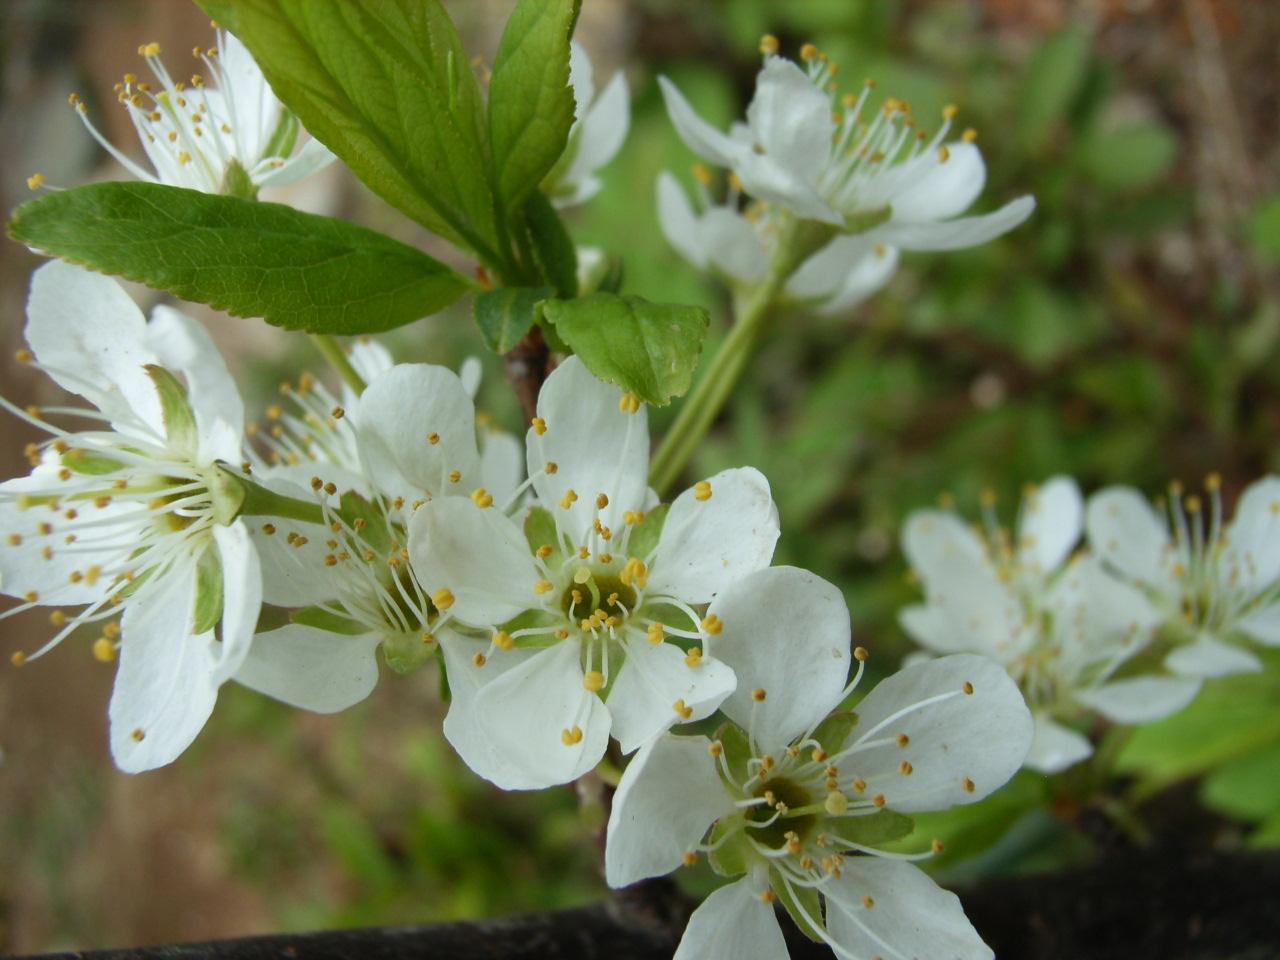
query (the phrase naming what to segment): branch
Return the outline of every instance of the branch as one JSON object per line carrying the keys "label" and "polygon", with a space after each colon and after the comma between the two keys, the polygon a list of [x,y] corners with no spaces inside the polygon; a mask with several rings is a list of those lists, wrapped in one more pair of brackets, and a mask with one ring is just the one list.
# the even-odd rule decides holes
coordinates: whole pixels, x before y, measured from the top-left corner
{"label": "branch", "polygon": [[520,403],[526,425],[536,414],[536,403],[540,389],[548,374],[550,352],[540,329],[536,325],[504,356],[507,378]]}

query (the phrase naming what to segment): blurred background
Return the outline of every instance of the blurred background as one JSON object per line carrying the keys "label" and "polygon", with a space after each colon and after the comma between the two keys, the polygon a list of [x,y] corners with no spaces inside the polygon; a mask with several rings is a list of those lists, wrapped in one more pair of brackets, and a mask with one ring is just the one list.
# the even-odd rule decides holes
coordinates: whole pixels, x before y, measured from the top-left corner
{"label": "blurred background", "polygon": [[[774,32],[789,55],[813,40],[838,63],[851,90],[867,76],[929,118],[951,101],[978,134],[990,170],[982,210],[1031,191],[1040,203],[1033,220],[1007,237],[969,252],[909,256],[887,291],[844,318],[783,317],[692,473],[750,462],[769,475],[783,520],[778,562],[803,564],[844,587],[860,642],[884,672],[908,650],[895,611],[914,596],[896,542],[902,518],[946,492],[975,516],[980,491],[993,489],[1008,521],[1024,483],[1071,472],[1087,490],[1122,481],[1157,494],[1173,478],[1192,486],[1218,470],[1229,503],[1248,480],[1277,467],[1280,424],[1280,5],[1258,0],[707,0],[585,0],[579,36],[594,58],[598,86],[623,69],[633,88],[633,130],[599,197],[569,217],[575,238],[624,255],[629,293],[706,305],[723,331],[726,299],[664,244],[653,208],[654,177],[666,167],[690,184],[692,159],[667,122],[653,78],[665,72],[717,123],[738,116],[752,89],[760,34]],[[105,715],[114,667],[94,661],[87,635],[16,671],[7,660],[49,629],[42,615],[0,621],[0,953],[131,945],[283,930],[484,916],[585,902],[603,894],[592,823],[571,786],[534,795],[501,795],[470,774],[442,741],[435,669],[385,678],[369,701],[335,718],[305,716],[229,685],[204,735],[174,766],[136,778],[117,773],[109,762]],[[184,0],[4,0],[0,10],[0,199],[6,212],[27,198],[26,176],[38,171],[60,186],[123,176],[81,127],[65,96],[77,90],[100,129],[128,152],[141,153],[110,88],[123,72],[142,69],[137,44],[159,40],[176,76],[193,45],[211,43],[208,19]],[[1276,672],[1213,685],[1190,710],[1130,741],[1129,761],[1142,795],[1214,769],[1177,795],[1212,824],[1211,844],[1280,843],[1280,686]],[[227,354],[253,411],[271,402],[279,382],[321,365],[306,342],[255,323],[198,311]],[[6,240],[0,250],[0,390],[20,405],[53,399],[49,383],[16,364],[28,278],[39,259]],[[432,242],[336,167],[277,200],[359,221],[425,246]],[[1051,866],[1083,854],[1043,811],[968,866],[968,875]],[[953,862],[980,851],[1045,795],[1043,781],[1022,777],[964,822],[941,826]],[[464,305],[387,337],[398,359],[456,363],[483,350]],[[511,0],[446,0],[472,52],[490,60]],[[520,426],[497,359],[489,356],[481,405],[511,430]],[[24,473],[25,426],[0,422],[2,475]]]}

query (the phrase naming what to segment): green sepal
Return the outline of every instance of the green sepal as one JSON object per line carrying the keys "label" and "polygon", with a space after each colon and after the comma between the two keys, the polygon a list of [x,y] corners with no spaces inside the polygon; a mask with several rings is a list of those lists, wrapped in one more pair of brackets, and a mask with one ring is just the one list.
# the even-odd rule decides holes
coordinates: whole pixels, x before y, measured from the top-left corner
{"label": "green sepal", "polygon": [[[533,628],[555,628],[563,624],[563,619],[540,609],[533,609],[525,611],[501,626],[502,630],[509,634],[522,630]],[[550,629],[545,632],[514,638],[515,647],[523,649],[537,649],[549,647],[562,641]]]}
{"label": "green sepal", "polygon": [[812,736],[830,756],[842,749],[858,722],[857,712],[837,710],[826,717],[814,730]]}
{"label": "green sepal", "polygon": [[258,189],[243,166],[234,158],[228,162],[219,191],[220,194],[251,201],[257,199]]}
{"label": "green sepal", "polygon": [[114,473],[124,468],[124,464],[95,452],[84,448],[72,448],[63,453],[60,458],[61,465],[75,473],[86,476],[100,476]]}
{"label": "green sepal", "polygon": [[438,695],[442,704],[447,704],[451,703],[452,697],[451,685],[448,676],[446,660],[439,648],[439,644],[437,644],[438,678]]}
{"label": "green sepal", "polygon": [[[726,721],[716,732],[714,739],[722,745],[725,764],[731,777],[739,784],[745,782],[748,776],[748,762],[754,757],[746,732],[731,721]],[[722,770],[721,765],[717,761],[717,769]]]}
{"label": "green sepal", "polygon": [[213,469],[203,472],[212,502],[214,520],[224,526],[232,523],[243,511],[246,498],[246,486],[224,466],[217,466]]}
{"label": "green sepal", "polygon": [[564,545],[561,539],[553,516],[546,508],[535,506],[529,510],[524,522],[524,533],[531,552],[536,552],[541,545],[550,545],[553,553],[544,561],[550,569],[558,569],[565,559]]}
{"label": "green sepal", "polygon": [[542,316],[595,376],[634,394],[642,401],[662,406],[690,388],[709,322],[709,314],[701,307],[652,303],[636,296],[599,293],[571,300],[550,300],[542,305]]}
{"label": "green sepal", "polygon": [[364,520],[364,528],[358,531],[358,535],[373,549],[385,556],[391,552],[392,535],[386,518],[382,510],[355,491],[346,491],[341,495],[339,503],[339,516],[354,529],[357,520]]}
{"label": "green sepal", "polygon": [[419,634],[385,634],[380,641],[384,659],[388,667],[398,674],[404,675],[416,670],[433,657],[438,646],[438,642],[424,643]]}
{"label": "green sepal", "polygon": [[643,559],[649,556],[658,544],[670,505],[661,504],[646,513],[643,521],[635,525],[631,529],[627,543],[627,552],[629,556]]}
{"label": "green sepal", "polygon": [[292,153],[297,142],[301,125],[296,116],[292,111],[286,109],[281,111],[281,115],[276,127],[263,151],[263,157],[288,158]]}
{"label": "green sepal", "polygon": [[[747,869],[747,845],[745,836],[741,829],[741,821],[739,817],[726,817],[715,823],[707,843],[712,846],[719,844],[718,848],[708,853],[708,861],[714,871],[720,876],[729,877],[741,876]],[[725,836],[735,830],[739,831],[737,836],[724,840]]]}
{"label": "green sepal", "polygon": [[815,942],[825,942],[818,930],[802,914],[801,909],[820,924],[823,920],[821,899],[817,889],[796,884],[786,884],[783,873],[771,867],[770,872],[771,888],[778,897],[778,901],[806,937]]}
{"label": "green sepal", "polygon": [[839,841],[874,848],[907,837],[914,829],[914,820],[910,817],[884,808],[871,815],[823,818],[820,830],[837,841],[831,845],[839,848]]}
{"label": "green sepal", "polygon": [[198,452],[198,433],[194,413],[190,405],[186,388],[175,376],[163,367],[149,363],[145,369],[156,388],[161,407],[167,442],[170,449],[193,459]]}
{"label": "green sepal", "polygon": [[844,225],[844,232],[854,234],[866,232],[887,222],[892,218],[892,206],[887,204],[879,208],[858,212],[845,218]]}
{"label": "green sepal", "polygon": [[498,354],[506,354],[527,334],[534,324],[539,305],[555,293],[550,287],[504,287],[477,294],[473,302],[473,317],[488,348]]}
{"label": "green sepal", "polygon": [[292,611],[289,618],[292,623],[346,636],[356,636],[370,633],[368,626],[320,607],[313,606]]}
{"label": "green sepal", "polygon": [[222,617],[223,605],[224,583],[221,555],[216,547],[211,543],[201,554],[196,564],[196,587],[193,608],[192,634],[197,635],[204,634],[214,629]]}

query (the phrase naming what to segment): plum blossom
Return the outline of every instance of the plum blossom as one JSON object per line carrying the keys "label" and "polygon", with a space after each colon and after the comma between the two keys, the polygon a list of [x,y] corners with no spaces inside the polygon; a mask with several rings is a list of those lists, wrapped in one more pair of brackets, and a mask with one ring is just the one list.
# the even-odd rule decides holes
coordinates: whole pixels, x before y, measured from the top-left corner
{"label": "plum blossom", "polygon": [[74,92],[69,100],[94,139],[134,177],[143,181],[193,189],[209,193],[248,193],[263,187],[291,185],[333,162],[335,156],[317,140],[309,139],[294,153],[300,127],[296,118],[277,100],[256,62],[238,39],[219,29],[215,47],[192,50],[204,72],[193,74],[189,81],[175,80],[161,60],[161,45],[152,41],[137,48],[155,77],[152,83],[127,72],[115,88],[117,99],[130,116],[152,169],[140,166],[107,140],[88,119],[88,105]]}
{"label": "plum blossom", "polygon": [[1280,477],[1270,475],[1257,480],[1242,492],[1233,519],[1224,526],[1219,477],[1211,474],[1206,483],[1207,502],[1197,495],[1185,495],[1180,485],[1171,485],[1166,511],[1158,511],[1137,489],[1110,486],[1090,498],[1085,520],[1090,547],[1108,568],[1151,600],[1163,620],[1162,634],[1175,645],[1164,661],[1169,670],[1190,677],[1211,677],[1261,670],[1261,662],[1245,644],[1280,647]]}
{"label": "plum blossom", "polygon": [[[92,648],[100,661],[120,660],[109,709],[111,750],[116,763],[125,772],[140,772],[170,763],[192,742],[212,712],[220,685],[235,674],[247,656],[261,604],[260,562],[243,520],[235,519],[243,493],[222,472],[221,461],[239,465],[244,413],[236,388],[206,332],[196,322],[165,306],[156,307],[149,322],[115,281],[57,261],[36,270],[31,287],[24,359],[97,408],[7,408],[48,433],[52,439],[30,447],[31,475],[0,483],[0,587],[22,601],[5,616],[36,606],[49,607],[56,634],[31,656],[13,655],[15,663],[45,654],[80,626],[95,625],[102,633]],[[83,418],[91,425],[81,431],[56,426],[49,417]]]}
{"label": "plum blossom", "polygon": [[856,714],[832,712],[860,683],[866,652],[853,650],[859,668],[846,686],[851,657],[847,613],[837,588],[804,571],[781,567],[758,571],[725,590],[710,606],[725,625],[710,647],[738,674],[738,689],[721,707],[730,720],[714,738],[666,734],[643,747],[626,770],[616,793],[607,831],[606,877],[617,888],[691,864],[705,853],[719,874],[742,877],[715,892],[692,914],[676,958],[732,956],[752,960],[787,956],[772,904],[779,901],[806,933],[830,946],[838,957],[901,956],[992,957],[967,920],[956,897],[938,887],[909,861],[921,858],[880,849],[913,830],[908,814],[975,802],[1001,786],[1020,766],[1032,738],[1032,720],[1015,685],[996,663],[974,655],[955,655],[908,668],[882,682],[859,702]]}
{"label": "plum blossom", "polygon": [[489,649],[472,658],[485,680],[475,694],[471,733],[492,745],[492,764],[472,765],[476,772],[504,788],[525,789],[569,781],[589,771],[602,756],[611,733],[629,753],[673,724],[707,717],[734,688],[733,672],[705,650],[722,625],[715,615],[698,610],[743,576],[768,565],[779,534],[776,511],[765,479],[752,469],[727,470],[686,490],[666,509],[647,486],[649,443],[646,410],[636,397],[595,379],[578,358],[569,358],[545,382],[526,442],[529,482],[537,498],[520,522],[499,509],[486,491],[428,501],[409,521],[409,553],[414,571],[449,622],[488,632]]}
{"label": "plum blossom", "polygon": [[1095,557],[1069,558],[1081,535],[1084,503],[1075,481],[1059,475],[1026,493],[1014,540],[1000,527],[988,501],[985,533],[976,532],[949,510],[916,511],[906,520],[903,547],[925,591],[926,603],[905,608],[899,618],[909,635],[932,654],[977,653],[999,661],[1022,689],[1035,719],[1035,737],[1026,765],[1046,773],[1060,771],[1093,753],[1088,739],[1069,725],[1093,710],[1118,723],[1144,723],[1181,710],[1199,691],[1199,681],[1137,669],[1134,657],[1152,643],[1161,616],[1138,589],[1109,574]]}
{"label": "plum blossom", "polygon": [[629,90],[624,74],[619,70],[597,97],[591,60],[583,47],[576,41],[572,41],[570,51],[570,81],[576,106],[576,120],[570,131],[565,152],[543,185],[556,208],[566,208],[586,202],[598,193],[603,184],[595,173],[613,159],[625,140],[630,122]]}

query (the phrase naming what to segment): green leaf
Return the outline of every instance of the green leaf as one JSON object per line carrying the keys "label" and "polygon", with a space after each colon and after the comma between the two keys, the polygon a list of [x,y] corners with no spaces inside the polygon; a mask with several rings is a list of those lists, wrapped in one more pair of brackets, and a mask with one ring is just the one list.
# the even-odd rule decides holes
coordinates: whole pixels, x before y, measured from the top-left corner
{"label": "green leaf", "polygon": [[1147,124],[1092,134],[1081,146],[1080,157],[1084,170],[1098,186],[1118,191],[1135,191],[1150,187],[1171,170],[1178,152],[1178,141],[1166,127],[1156,124]]}
{"label": "green leaf", "polygon": [[1265,262],[1272,264],[1280,263],[1280,195],[1273,195],[1262,200],[1254,209],[1249,219],[1248,230],[1250,243],[1256,255]]}
{"label": "green leaf", "polygon": [[193,614],[192,634],[199,635],[213,630],[222,617],[224,581],[220,552],[211,543],[201,554],[196,565],[196,585]]}
{"label": "green leaf", "polygon": [[1076,27],[1067,27],[1045,40],[1034,54],[1020,88],[1020,103],[1015,115],[1021,120],[1020,139],[1024,150],[1032,151],[1042,146],[1057,126],[1065,117],[1085,78],[1090,58],[1090,41],[1084,31]]}
{"label": "green leaf", "polygon": [[194,413],[190,405],[186,389],[167,369],[149,363],[145,368],[157,391],[168,444],[171,449],[194,457],[198,447],[198,433]]}
{"label": "green leaf", "polygon": [[[786,876],[776,869],[770,869],[771,888],[777,895],[779,902],[805,936],[815,942],[825,942],[813,923],[822,923],[823,916],[818,888],[786,883],[782,877]],[[806,914],[813,922],[806,919]]]}
{"label": "green leaf", "polygon": [[582,0],[519,0],[508,20],[496,55],[489,89],[489,126],[498,195],[508,210],[516,210],[563,154],[574,119],[575,101],[569,82],[570,41]]}
{"label": "green leaf", "polygon": [[501,250],[491,184],[487,126],[481,91],[461,42],[440,0],[382,0],[354,3],[349,0],[199,0],[202,7],[246,44],[281,101],[294,112],[309,132],[336,153],[370,189],[402,212],[453,242],[473,249],[486,263],[501,263]]}
{"label": "green leaf", "polygon": [[561,219],[546,196],[540,192],[534,192],[524,206],[525,222],[529,231],[533,255],[541,276],[553,287],[561,298],[573,298],[578,294],[577,255],[574,244]]}
{"label": "green leaf", "polygon": [[555,326],[555,331],[597,377],[617,385],[648,403],[662,405],[689,390],[709,321],[708,311],[698,307],[652,303],[638,297],[599,293],[573,300],[550,300],[543,305],[543,317]]}
{"label": "green leaf", "polygon": [[440,310],[470,287],[460,275],[415,249],[376,232],[340,220],[303,213],[289,207],[147,183],[100,183],[47,194],[19,207],[9,225],[10,235],[20,242],[75,263],[174,293],[185,300],[204,303],[237,316],[263,318],[274,325],[316,333],[356,334],[386,331]]}
{"label": "green leaf", "polygon": [[1202,784],[1201,797],[1204,803],[1211,808],[1242,819],[1262,819],[1280,810],[1280,738],[1266,747],[1231,762],[1214,771]]}
{"label": "green leaf", "polygon": [[533,325],[539,304],[555,294],[550,287],[529,288],[525,287],[504,287],[476,294],[473,305],[473,315],[487,346],[495,353],[504,354],[511,350],[528,332]]}

